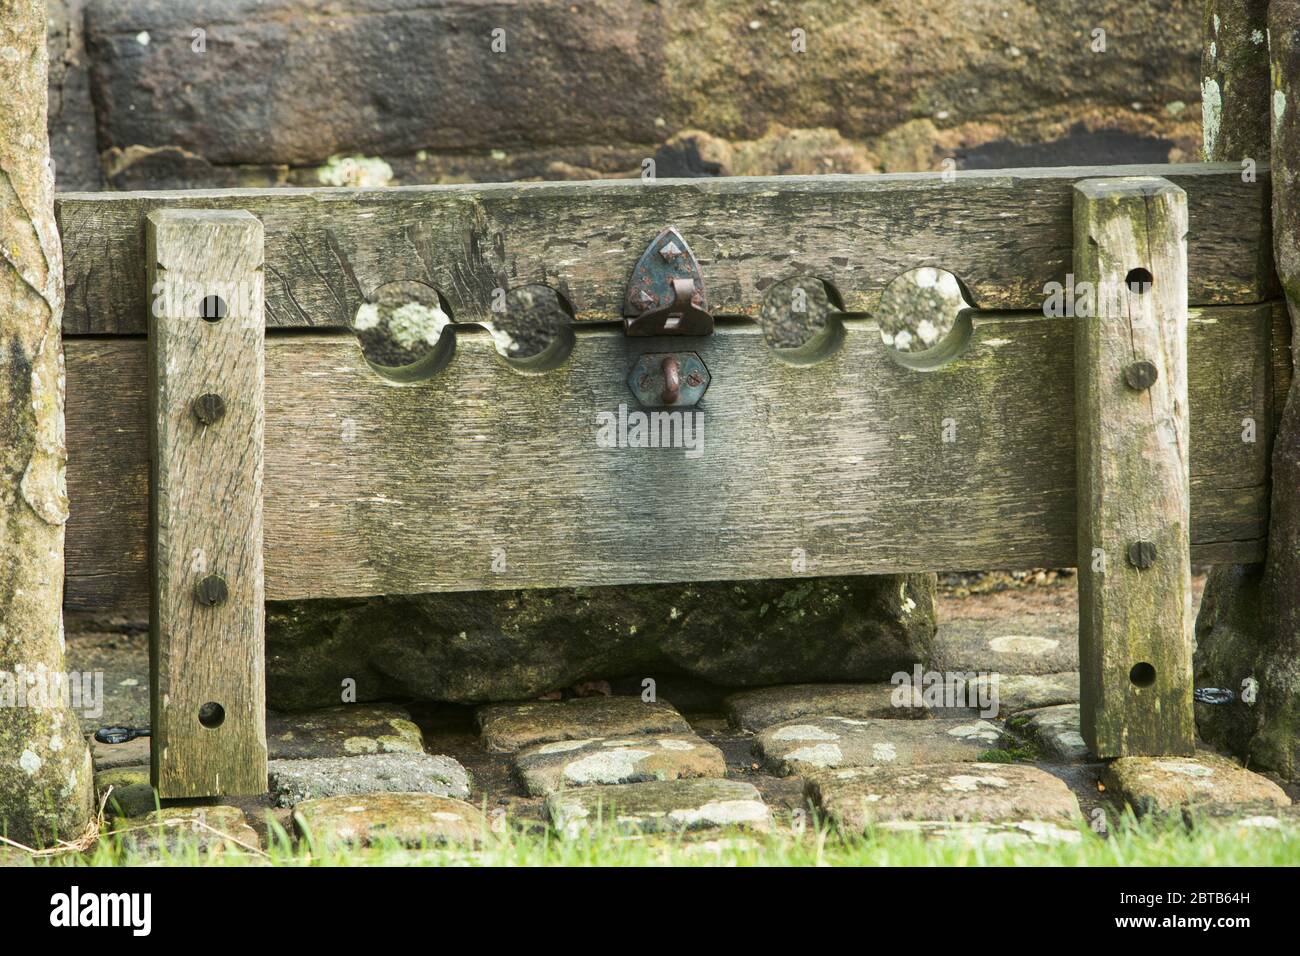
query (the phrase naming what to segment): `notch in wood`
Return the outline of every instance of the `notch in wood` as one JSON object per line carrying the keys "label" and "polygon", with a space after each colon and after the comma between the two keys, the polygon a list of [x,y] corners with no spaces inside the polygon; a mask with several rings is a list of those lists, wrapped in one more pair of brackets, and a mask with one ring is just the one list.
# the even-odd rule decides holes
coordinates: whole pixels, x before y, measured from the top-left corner
{"label": "notch in wood", "polygon": [[[1186,197],[1182,189],[1157,176],[1083,180],[1074,189],[1074,269],[1076,286],[1090,283],[1095,308],[1074,320],[1075,344],[1081,730],[1089,749],[1101,759],[1129,755],[1188,755],[1194,752],[1188,457]],[[1150,277],[1150,282],[1132,283],[1134,274]]]}
{"label": "notch in wood", "polygon": [[[262,503],[264,402],[263,226],[245,211],[161,209],[148,214],[146,231],[150,294],[151,456],[151,606],[152,772],[155,788],[166,798],[263,793],[267,784],[264,671],[263,507]],[[196,427],[195,418],[207,425],[221,421],[221,427]]]}

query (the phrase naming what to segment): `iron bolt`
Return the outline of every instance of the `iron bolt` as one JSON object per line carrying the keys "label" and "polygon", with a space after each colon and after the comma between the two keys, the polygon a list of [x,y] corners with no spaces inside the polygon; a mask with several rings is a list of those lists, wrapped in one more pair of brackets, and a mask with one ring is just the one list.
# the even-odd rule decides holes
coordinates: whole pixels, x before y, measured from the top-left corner
{"label": "iron bolt", "polygon": [[1132,388],[1136,390],[1144,390],[1150,388],[1156,381],[1158,377],[1158,370],[1154,364],[1146,360],[1134,362],[1125,368],[1124,375],[1125,381]]}
{"label": "iron bolt", "polygon": [[195,597],[200,604],[211,607],[224,603],[228,597],[228,590],[226,582],[221,576],[214,574],[206,577],[199,581],[195,588]]}
{"label": "iron bolt", "polygon": [[220,395],[210,393],[206,393],[195,398],[192,403],[192,411],[196,419],[205,426],[213,425],[223,417],[226,411],[224,401]]}
{"label": "iron bolt", "polygon": [[1147,569],[1153,566],[1157,559],[1157,548],[1154,542],[1146,541],[1135,541],[1128,546],[1127,556],[1130,564],[1139,569]]}

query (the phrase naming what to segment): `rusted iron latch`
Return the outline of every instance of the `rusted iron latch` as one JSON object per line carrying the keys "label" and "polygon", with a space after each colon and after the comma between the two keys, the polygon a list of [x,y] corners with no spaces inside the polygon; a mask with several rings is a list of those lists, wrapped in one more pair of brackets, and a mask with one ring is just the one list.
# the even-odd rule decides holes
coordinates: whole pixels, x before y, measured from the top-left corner
{"label": "rusted iron latch", "polygon": [[702,398],[710,383],[710,374],[697,352],[675,352],[671,353],[647,353],[640,356],[629,373],[628,385],[638,402],[645,407],[693,407]]}
{"label": "rusted iron latch", "polygon": [[679,335],[708,335],[714,331],[714,319],[707,309],[703,277],[698,263],[685,240],[674,227],[663,229],[641,256],[634,267],[628,284],[624,307],[625,333],[630,336]]}

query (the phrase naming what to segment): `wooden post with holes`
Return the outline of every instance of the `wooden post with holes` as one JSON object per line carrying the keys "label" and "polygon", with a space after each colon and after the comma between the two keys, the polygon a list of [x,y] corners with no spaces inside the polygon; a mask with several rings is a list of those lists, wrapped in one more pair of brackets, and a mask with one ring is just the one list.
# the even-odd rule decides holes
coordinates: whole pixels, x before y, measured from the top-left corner
{"label": "wooden post with holes", "polygon": [[264,669],[264,600],[262,538],[264,331],[263,298],[263,229],[260,221],[245,211],[165,209],[149,213],[146,231],[151,310],[149,331],[152,452],[151,561],[152,779],[162,798],[263,793],[267,784]]}
{"label": "wooden post with holes", "polygon": [[1186,194],[1161,177],[1081,180],[1074,188],[1074,268],[1076,287],[1091,283],[1092,307],[1074,318],[1075,348],[1081,729],[1090,750],[1100,758],[1134,755],[1186,755],[1194,752],[1188,454]]}

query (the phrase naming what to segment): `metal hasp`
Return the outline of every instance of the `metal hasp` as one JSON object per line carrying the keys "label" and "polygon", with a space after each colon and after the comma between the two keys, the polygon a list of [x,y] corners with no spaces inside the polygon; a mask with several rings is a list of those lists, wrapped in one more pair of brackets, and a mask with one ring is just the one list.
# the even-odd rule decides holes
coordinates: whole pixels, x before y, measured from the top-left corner
{"label": "metal hasp", "polygon": [[714,319],[707,309],[704,281],[698,262],[685,240],[675,228],[669,227],[662,230],[637,261],[628,283],[624,306],[625,333],[630,336],[679,335],[710,335],[714,330]]}

